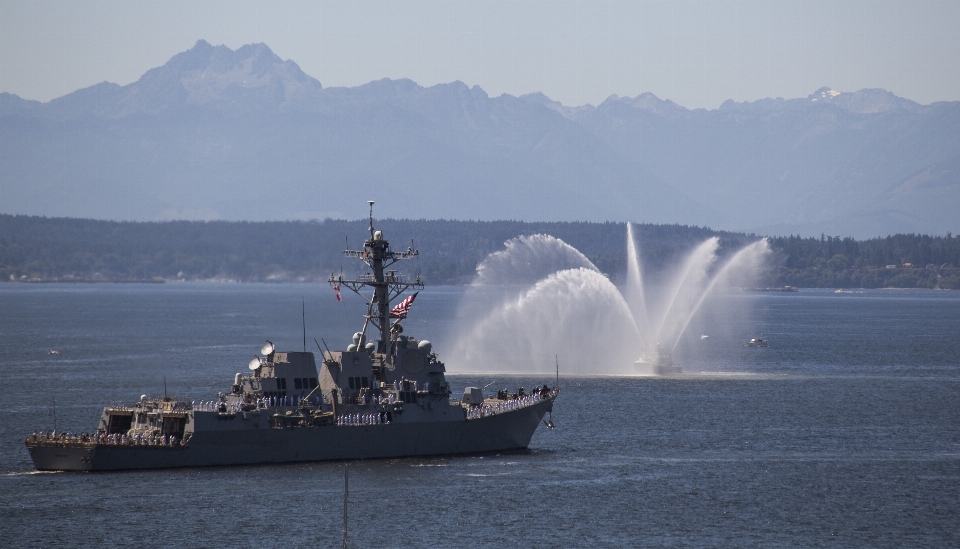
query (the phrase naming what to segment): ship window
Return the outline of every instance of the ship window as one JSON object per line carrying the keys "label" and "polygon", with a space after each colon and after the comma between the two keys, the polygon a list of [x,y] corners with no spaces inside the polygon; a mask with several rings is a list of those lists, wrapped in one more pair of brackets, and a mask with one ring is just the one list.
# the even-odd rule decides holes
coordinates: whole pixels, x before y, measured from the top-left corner
{"label": "ship window", "polygon": [[349,388],[351,389],[355,389],[355,378],[353,377],[349,377]]}
{"label": "ship window", "polygon": [[364,377],[361,378],[361,386],[365,388],[369,387],[369,383],[368,378],[364,376]]}
{"label": "ship window", "polygon": [[302,379],[300,378],[295,378],[294,381],[295,389],[302,389]]}
{"label": "ship window", "polygon": [[312,389],[317,387],[318,386],[318,382],[316,378],[310,378],[310,388]]}
{"label": "ship window", "polygon": [[279,378],[279,388],[283,390],[285,390],[287,388],[286,379],[287,378]]}

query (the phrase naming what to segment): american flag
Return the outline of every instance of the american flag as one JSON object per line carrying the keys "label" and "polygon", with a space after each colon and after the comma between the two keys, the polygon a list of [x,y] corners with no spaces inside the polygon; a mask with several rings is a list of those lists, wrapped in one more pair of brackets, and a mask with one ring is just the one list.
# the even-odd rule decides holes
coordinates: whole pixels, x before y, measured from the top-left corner
{"label": "american flag", "polygon": [[419,292],[416,292],[403,300],[391,310],[390,316],[393,318],[397,318],[401,319],[406,318],[407,314],[408,314],[412,304]]}

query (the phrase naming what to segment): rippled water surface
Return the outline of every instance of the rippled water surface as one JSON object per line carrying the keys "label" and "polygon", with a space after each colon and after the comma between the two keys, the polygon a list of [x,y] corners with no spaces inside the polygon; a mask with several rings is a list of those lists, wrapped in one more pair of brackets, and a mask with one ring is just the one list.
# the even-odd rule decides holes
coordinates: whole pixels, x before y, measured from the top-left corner
{"label": "rippled water surface", "polygon": [[[698,336],[676,355],[687,373],[677,379],[563,377],[553,417],[556,430],[538,429],[529,451],[503,455],[351,462],[349,532],[351,547],[709,547],[713,546],[960,547],[960,292],[874,291],[838,295],[826,290],[795,293],[730,295],[725,306],[746,307],[753,315],[733,315],[725,326],[696,325],[696,330],[715,331],[702,343]],[[201,400],[225,389],[267,338],[283,349],[302,349],[301,301],[306,304],[307,344],[321,338],[339,348],[357,326],[358,300],[337,303],[329,289],[310,285],[42,285],[0,284],[0,370],[4,379],[0,409],[0,547],[26,547],[339,547],[342,532],[343,462],[89,474],[35,473],[21,440],[34,429],[52,429],[54,398],[59,430],[92,431],[103,405],[164,391]],[[429,288],[418,297],[406,331],[431,340],[452,371],[457,357],[443,355],[454,334],[460,288]],[[469,385],[519,386],[555,382],[548,376],[479,377],[461,373],[449,375],[456,392]],[[770,348],[746,349],[742,342],[761,331]]]}

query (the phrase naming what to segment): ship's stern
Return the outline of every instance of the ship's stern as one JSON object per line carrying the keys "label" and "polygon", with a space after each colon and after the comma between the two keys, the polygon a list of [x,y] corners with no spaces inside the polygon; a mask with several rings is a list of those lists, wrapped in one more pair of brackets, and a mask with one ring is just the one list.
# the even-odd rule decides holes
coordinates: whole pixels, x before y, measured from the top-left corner
{"label": "ship's stern", "polygon": [[92,471],[95,449],[95,445],[63,444],[44,442],[35,442],[28,439],[25,443],[37,471]]}

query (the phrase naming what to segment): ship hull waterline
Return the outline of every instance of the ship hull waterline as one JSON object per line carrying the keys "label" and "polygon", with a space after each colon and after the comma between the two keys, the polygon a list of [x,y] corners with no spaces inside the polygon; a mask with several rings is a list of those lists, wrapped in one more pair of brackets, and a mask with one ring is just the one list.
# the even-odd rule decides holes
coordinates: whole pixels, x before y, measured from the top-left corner
{"label": "ship hull waterline", "polygon": [[[191,467],[246,465],[337,460],[374,459],[485,453],[525,449],[546,413],[551,411],[555,395],[519,409],[475,419],[460,421],[420,422],[346,426],[298,427],[286,429],[267,428],[202,432],[196,433],[185,447],[142,446],[85,443],[43,444],[26,443],[32,459],[38,471],[110,471]],[[221,421],[237,421],[225,418]]]}

